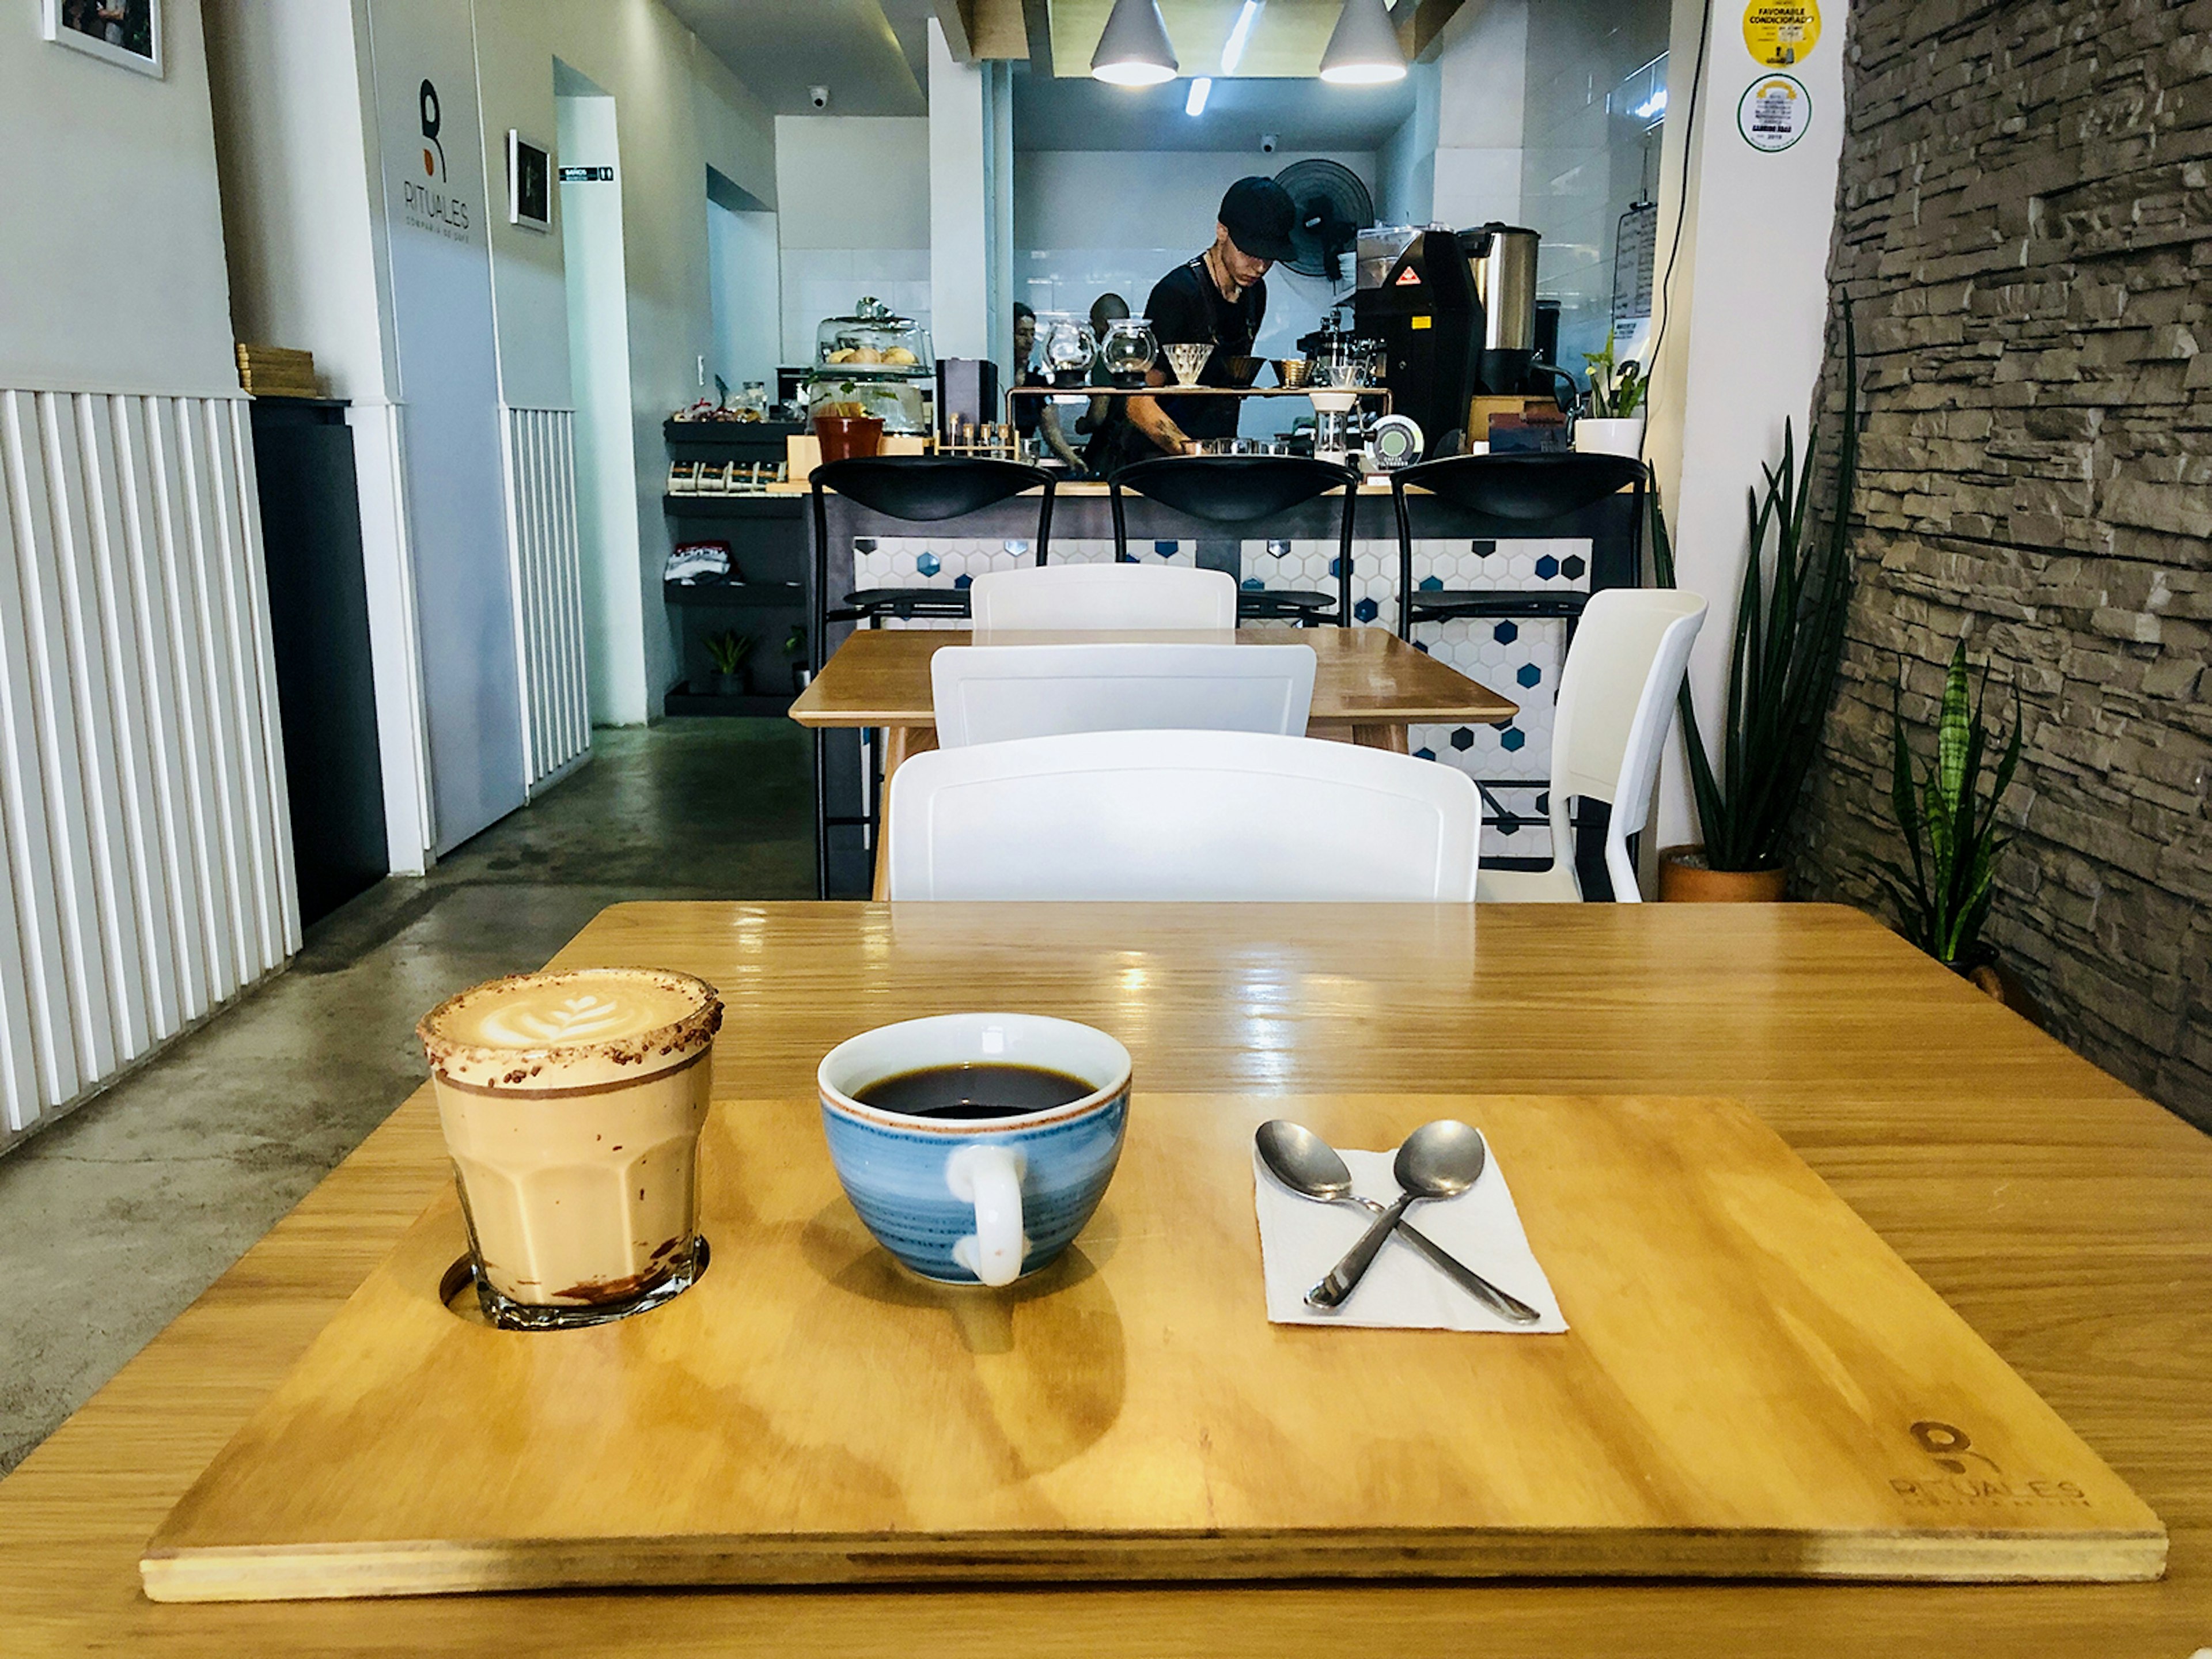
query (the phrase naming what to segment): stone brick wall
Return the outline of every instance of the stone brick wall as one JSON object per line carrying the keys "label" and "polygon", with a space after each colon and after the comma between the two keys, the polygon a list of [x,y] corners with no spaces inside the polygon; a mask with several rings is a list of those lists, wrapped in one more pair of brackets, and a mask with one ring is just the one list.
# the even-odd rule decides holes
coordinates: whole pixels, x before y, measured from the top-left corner
{"label": "stone brick wall", "polygon": [[1991,662],[1990,709],[2008,725],[2015,691],[2027,740],[2021,771],[2004,807],[2022,833],[2005,860],[1990,936],[2048,1009],[2054,1034],[2135,1086],[2212,1128],[2212,4],[2136,0],[1856,0],[1847,46],[1849,116],[1831,272],[1856,305],[1864,381],[1856,581],[1842,690],[1830,720],[1797,863],[1801,889],[1884,909],[1866,872],[1872,858],[1899,848],[1887,800],[1891,687],[1903,665],[1905,718],[1927,753],[1943,664],[1963,631],[1973,660]]}

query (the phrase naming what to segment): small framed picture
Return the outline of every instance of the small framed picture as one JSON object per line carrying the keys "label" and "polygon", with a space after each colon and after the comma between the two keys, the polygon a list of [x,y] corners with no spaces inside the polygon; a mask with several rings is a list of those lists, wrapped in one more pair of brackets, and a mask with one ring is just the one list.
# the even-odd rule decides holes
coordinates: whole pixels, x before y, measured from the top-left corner
{"label": "small framed picture", "polygon": [[551,229],[550,157],[549,149],[522,137],[516,130],[507,131],[507,161],[509,222],[544,234]]}
{"label": "small framed picture", "polygon": [[41,0],[43,38],[156,78],[164,76],[161,0]]}

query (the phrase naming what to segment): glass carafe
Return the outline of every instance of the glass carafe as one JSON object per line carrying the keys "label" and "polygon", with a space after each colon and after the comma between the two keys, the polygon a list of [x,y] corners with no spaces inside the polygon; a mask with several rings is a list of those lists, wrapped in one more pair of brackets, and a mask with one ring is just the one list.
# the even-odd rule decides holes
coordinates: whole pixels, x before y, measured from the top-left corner
{"label": "glass carafe", "polygon": [[1158,355],[1158,343],[1147,318],[1132,317],[1113,321],[1098,347],[1098,364],[1115,386],[1127,387],[1141,386]]}
{"label": "glass carafe", "polygon": [[1086,323],[1067,314],[1049,313],[1039,317],[1036,350],[1043,369],[1058,386],[1079,386],[1087,383],[1091,367],[1098,351],[1096,338]]}

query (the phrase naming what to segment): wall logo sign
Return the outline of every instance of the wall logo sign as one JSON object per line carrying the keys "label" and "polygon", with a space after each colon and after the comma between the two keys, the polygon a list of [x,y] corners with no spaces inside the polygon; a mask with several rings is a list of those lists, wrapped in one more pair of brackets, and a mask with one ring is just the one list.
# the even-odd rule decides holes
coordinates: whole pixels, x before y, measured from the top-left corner
{"label": "wall logo sign", "polygon": [[1802,83],[1787,75],[1771,75],[1753,83],[1740,99],[1737,117],[1740,132],[1746,142],[1759,152],[1775,153],[1788,149],[1804,136],[1812,118],[1812,100]]}
{"label": "wall logo sign", "polygon": [[1784,68],[1803,61],[1817,45],[1821,29],[1818,0],[1752,0],[1742,17],[1746,46],[1755,61],[1769,68]]}
{"label": "wall logo sign", "polygon": [[433,82],[425,77],[419,85],[418,98],[423,181],[410,178],[402,180],[402,216],[410,227],[459,241],[468,240],[472,221],[469,202],[453,190],[441,136],[442,119],[439,94]]}
{"label": "wall logo sign", "polygon": [[615,168],[610,165],[595,166],[570,166],[559,168],[558,176],[562,183],[590,182],[612,182],[615,178]]}

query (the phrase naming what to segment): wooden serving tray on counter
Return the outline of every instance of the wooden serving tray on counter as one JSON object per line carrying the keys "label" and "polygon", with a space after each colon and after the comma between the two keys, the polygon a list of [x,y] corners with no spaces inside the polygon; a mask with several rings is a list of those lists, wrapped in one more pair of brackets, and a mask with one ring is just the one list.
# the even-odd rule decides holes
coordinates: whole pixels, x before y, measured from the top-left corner
{"label": "wooden serving tray on counter", "polygon": [[[1753,1113],[1729,1100],[1649,1097],[1401,1096],[1280,1099],[1139,1094],[1120,1172],[1097,1217],[1059,1264],[1007,1292],[937,1287],[903,1274],[864,1232],[834,1180],[812,1100],[717,1102],[703,1148],[702,1211],[714,1263],[696,1286],[660,1310],[605,1328],[556,1334],[498,1332],[448,1310],[437,1287],[465,1241],[454,1200],[434,1204],[171,1513],[141,1560],[155,1600],[254,1600],[584,1586],[1304,1577],[1664,1576],[1978,1580],[2141,1580],[2162,1571],[2165,1528],[2103,1462]],[[1341,1147],[1388,1147],[1428,1118],[1458,1115],[1484,1129],[1573,1329],[1556,1337],[1269,1326],[1251,1190],[1251,1131],[1270,1115],[1296,1116]]]}

